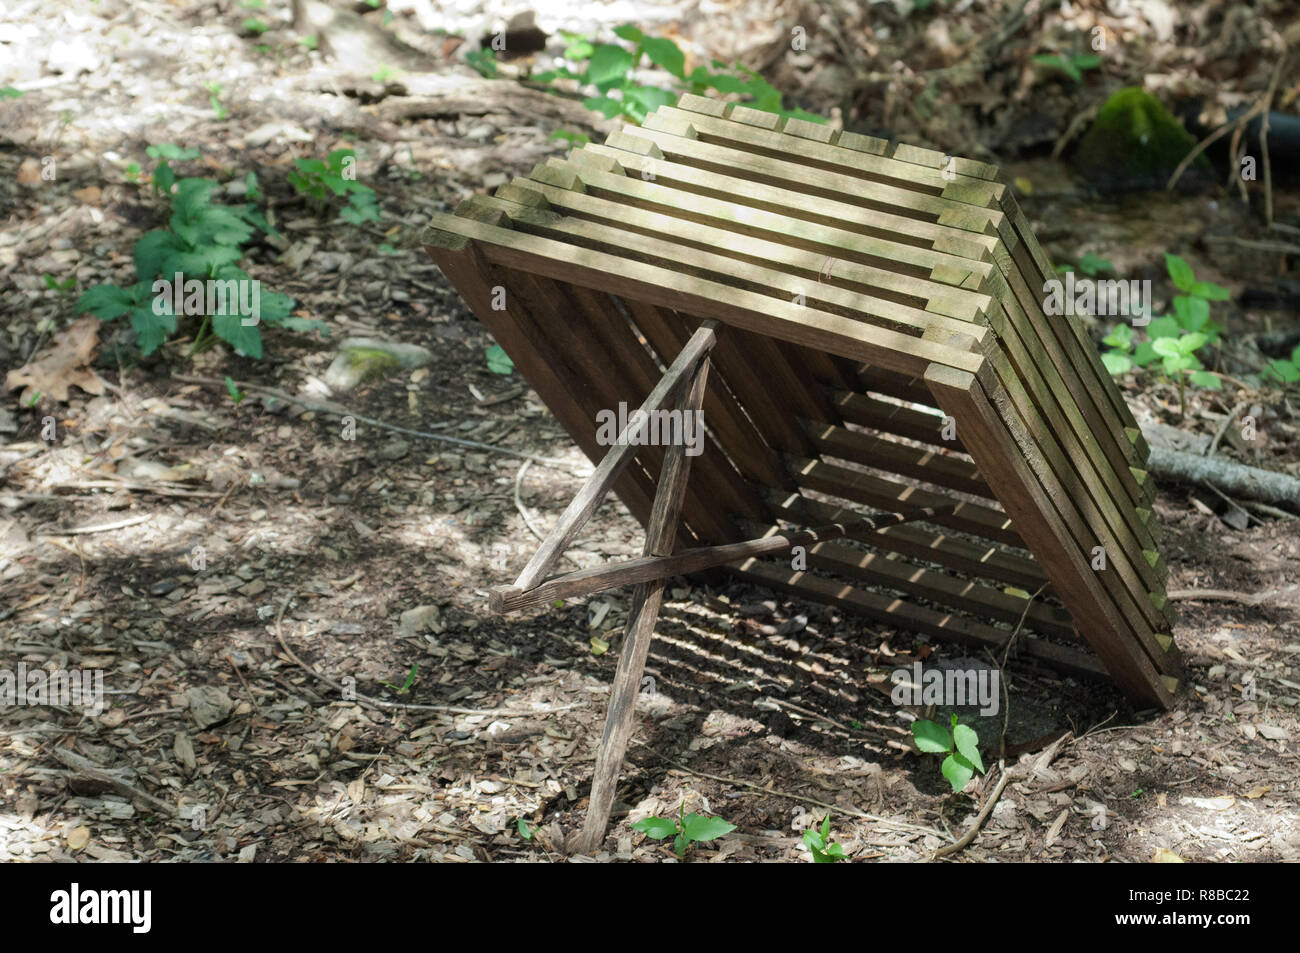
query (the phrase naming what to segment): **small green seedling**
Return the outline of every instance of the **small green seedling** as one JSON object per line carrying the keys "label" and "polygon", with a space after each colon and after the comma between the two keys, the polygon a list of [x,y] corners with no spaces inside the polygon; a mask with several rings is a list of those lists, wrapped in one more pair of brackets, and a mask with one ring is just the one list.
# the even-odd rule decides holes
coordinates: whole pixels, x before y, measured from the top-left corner
{"label": "small green seedling", "polygon": [[957,717],[954,713],[951,717],[951,730],[935,722],[918,719],[912,723],[912,733],[921,752],[947,755],[941,766],[941,771],[956,793],[964,789],[976,772],[984,773],[985,769],[979,755],[977,733],[967,725],[959,724]]}
{"label": "small green seedling", "polygon": [[378,221],[380,217],[374,190],[355,178],[356,152],[348,147],[329,152],[325,160],[313,159],[295,159],[296,170],[287,175],[288,183],[320,212],[331,197],[347,195],[348,203],[338,214],[339,219],[357,225],[370,221]]}
{"label": "small green seedling", "polygon": [[1168,273],[1176,289],[1183,292],[1172,299],[1173,314],[1155,318],[1146,326],[1147,340],[1138,343],[1129,325],[1119,324],[1102,342],[1111,348],[1101,355],[1103,363],[1112,375],[1121,375],[1135,367],[1144,368],[1159,360],[1158,368],[1164,376],[1176,380],[1179,390],[1181,412],[1185,414],[1185,388],[1187,383],[1217,391],[1223,386],[1219,376],[1207,370],[1197,352],[1204,346],[1216,344],[1224,327],[1211,319],[1209,302],[1228,300],[1228,290],[1214,283],[1197,281],[1189,264],[1181,256],[1165,253]]}
{"label": "small green seedling", "polygon": [[72,276],[61,281],[56,280],[52,275],[45,273],[43,277],[44,282],[49,289],[55,291],[60,294],[64,294],[72,290],[76,284],[76,277]]}
{"label": "small green seedling", "polygon": [[517,828],[518,832],[523,839],[527,841],[531,841],[536,831],[540,825],[534,825],[530,826],[524,818],[521,817],[517,819]]}
{"label": "small green seedling", "polygon": [[723,836],[735,830],[735,826],[719,817],[711,817],[693,813],[685,816],[683,798],[677,818],[649,817],[632,825],[632,829],[645,834],[652,839],[661,840],[673,836],[675,850],[679,859],[684,859],[688,847],[694,842],[708,842]]}
{"label": "small green seedling", "polygon": [[403,695],[407,694],[415,682],[418,671],[418,663],[414,663],[409,670],[404,682],[400,687],[390,682],[383,682],[382,684],[391,689],[398,695]]}
{"label": "small green seedling", "polygon": [[230,376],[225,376],[224,380],[229,394],[233,402],[237,405],[247,396],[244,392],[240,391],[235,382]]}
{"label": "small green seedling", "polygon": [[485,350],[487,368],[493,373],[503,375],[510,375],[514,369],[514,365],[512,360],[500,345],[493,345]]}
{"label": "small green seedling", "polygon": [[1077,54],[1067,57],[1056,54],[1040,54],[1032,57],[1033,62],[1048,69],[1059,71],[1076,83],[1082,80],[1082,71],[1098,68],[1102,62],[1102,58],[1093,54]]}
{"label": "small green seedling", "polygon": [[490,79],[495,77],[497,72],[497,63],[494,51],[490,49],[469,50],[465,56],[466,62],[484,77]]}
{"label": "small green seedling", "polygon": [[1270,362],[1263,370],[1264,377],[1285,385],[1292,384],[1300,380],[1300,345],[1292,351],[1289,359],[1276,359]]}
{"label": "small green seedling", "polygon": [[17,98],[23,95],[24,92],[12,86],[6,86],[1,88],[0,89],[0,100]]}
{"label": "small green seedling", "polygon": [[847,859],[842,846],[837,843],[833,843],[830,838],[830,815],[827,813],[820,828],[812,827],[805,831],[803,837],[803,844],[811,851],[815,863],[832,863],[842,861]]}
{"label": "small green seedling", "polygon": [[219,121],[226,119],[229,115],[228,111],[220,101],[220,97],[223,91],[223,87],[214,80],[205,84],[205,88],[208,92],[210,105],[214,112],[215,118]]}

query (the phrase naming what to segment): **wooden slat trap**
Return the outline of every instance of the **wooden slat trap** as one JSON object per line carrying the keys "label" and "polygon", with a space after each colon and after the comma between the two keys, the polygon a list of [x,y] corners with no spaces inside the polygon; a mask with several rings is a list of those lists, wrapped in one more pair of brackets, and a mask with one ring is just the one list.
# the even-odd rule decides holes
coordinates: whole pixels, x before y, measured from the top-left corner
{"label": "wooden slat trap", "polygon": [[[1124,693],[1144,703],[1170,707],[1180,670],[1145,459],[1148,450],[1119,391],[1078,322],[1043,313],[1043,282],[1055,275],[1012,195],[986,164],[689,95],[633,126],[557,159],[432,221],[428,251],[571,436],[599,468],[515,584],[493,593],[494,608],[512,610],[616,585],[636,585],[582,847],[598,845],[625,745],[632,707],[664,577],[724,563],[740,578],[863,613],[875,621],[933,638],[1001,648],[1019,626],[1017,649],[1071,673],[1109,676]],[[645,559],[547,581],[544,575],[610,487],[647,528]],[[601,446],[597,414],[627,408],[702,410],[706,437],[698,457],[677,446]],[[795,545],[805,546],[806,569],[791,568]],[[631,674],[631,694],[619,701],[620,683]]]}

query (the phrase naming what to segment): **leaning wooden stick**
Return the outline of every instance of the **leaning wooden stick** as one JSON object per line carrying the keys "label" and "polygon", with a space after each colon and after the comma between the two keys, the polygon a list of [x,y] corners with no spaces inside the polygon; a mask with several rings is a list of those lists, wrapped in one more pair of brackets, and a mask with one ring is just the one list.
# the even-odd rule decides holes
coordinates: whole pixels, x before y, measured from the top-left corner
{"label": "leaning wooden stick", "polygon": [[[634,457],[637,447],[625,439],[634,425],[630,423],[574,498],[516,580],[515,588],[526,590],[533,588],[550,570],[573,538],[594,512],[627,463]],[[692,336],[641,406],[640,411],[633,419],[656,410],[677,393],[689,374],[709,352],[715,342],[716,321],[706,321]]]}
{"label": "leaning wooden stick", "polygon": [[888,514],[851,523],[832,524],[806,530],[763,537],[725,545],[693,548],[670,556],[649,556],[577,571],[553,578],[525,592],[513,586],[496,588],[490,591],[490,607],[493,612],[503,613],[545,605],[555,600],[588,595],[608,589],[666,579],[758,556],[781,552],[796,546],[806,546],[843,537],[858,539],[871,536],[887,526],[927,519],[955,510],[956,504],[930,507]]}
{"label": "leaning wooden stick", "polygon": [[[635,702],[662,599],[664,583],[661,579],[640,584],[634,589],[601,743],[598,749],[591,796],[584,826],[573,842],[578,853],[590,853],[598,849],[604,837],[615,794],[619,773],[632,731]],[[646,557],[671,555],[691,463],[681,443],[667,448],[648,525],[643,553]],[[706,356],[695,371],[688,392],[679,405],[684,414],[692,414],[701,408],[706,385],[709,363]]]}

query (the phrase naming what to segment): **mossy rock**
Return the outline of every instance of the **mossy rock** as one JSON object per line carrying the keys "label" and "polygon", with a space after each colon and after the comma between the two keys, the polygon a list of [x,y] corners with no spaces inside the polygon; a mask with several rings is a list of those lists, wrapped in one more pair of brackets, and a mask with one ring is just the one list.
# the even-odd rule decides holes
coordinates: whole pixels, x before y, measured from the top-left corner
{"label": "mossy rock", "polygon": [[432,353],[419,346],[366,338],[354,338],[343,341],[334,361],[323,376],[324,382],[336,391],[348,391],[364,381],[382,379],[402,369],[411,369],[427,365],[432,359]]}
{"label": "mossy rock", "polygon": [[[1112,94],[1101,108],[1093,125],[1084,136],[1074,156],[1074,164],[1093,186],[1102,189],[1146,189],[1163,188],[1180,161],[1195,147],[1196,141],[1157,98],[1137,87],[1126,87]],[[1212,179],[1212,168],[1204,155],[1199,155],[1180,179],[1180,184],[1196,185]]]}

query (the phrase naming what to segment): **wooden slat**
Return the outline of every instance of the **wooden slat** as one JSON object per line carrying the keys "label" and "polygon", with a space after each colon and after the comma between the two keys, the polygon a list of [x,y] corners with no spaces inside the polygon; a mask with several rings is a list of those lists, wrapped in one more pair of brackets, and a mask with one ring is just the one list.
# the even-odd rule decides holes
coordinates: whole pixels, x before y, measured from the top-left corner
{"label": "wooden slat", "polygon": [[1047,515],[1055,511],[1048,494],[1023,457],[1023,442],[1012,435],[975,378],[937,366],[925,375],[940,406],[965,423],[965,441],[971,454],[1001,496],[1019,515],[1018,528],[1032,549],[1079,628],[1123,691],[1169,709],[1173,703],[1173,693],[1126,620],[1118,613],[1097,576],[1062,524],[1055,522]]}
{"label": "wooden slat", "polygon": [[807,421],[805,425],[820,454],[843,459],[988,499],[996,498],[974,464],[967,458],[914,447],[898,442],[843,428]]}
{"label": "wooden slat", "polygon": [[[1006,583],[1032,593],[1049,583],[1039,566],[1024,551],[1014,551],[986,541],[976,542],[951,532],[935,532],[926,528],[911,525],[886,528],[869,541],[873,548],[896,553],[934,564],[969,577],[993,580]],[[855,519],[861,515],[858,511],[772,490],[769,497],[778,516],[797,525],[838,522]]]}
{"label": "wooden slat", "polygon": [[506,268],[607,291],[687,313],[702,313],[743,329],[907,373],[922,373],[929,363],[938,362],[978,374],[983,372],[984,358],[969,351],[929,342],[884,329],[872,329],[869,336],[863,334],[861,322],[711,282],[588,249],[576,249],[562,243],[519,233],[493,225],[436,212],[431,215],[430,229],[445,231],[478,241],[486,260]]}
{"label": "wooden slat", "polygon": [[[757,560],[752,560],[729,572],[746,581],[840,607],[902,630],[998,651],[1004,649],[1010,632],[949,613],[937,612],[887,596]],[[1023,643],[1017,639],[1020,651],[1070,673],[1095,678],[1103,678],[1109,673],[1095,658],[1078,650],[1025,636]]]}
{"label": "wooden slat", "polygon": [[[940,507],[952,501],[944,495],[823,461],[790,459],[790,465],[796,482],[801,487],[881,509],[891,510],[910,507]],[[934,522],[1013,546],[1022,546],[1023,542],[1005,513],[995,507],[962,501],[952,513],[935,518]]]}

